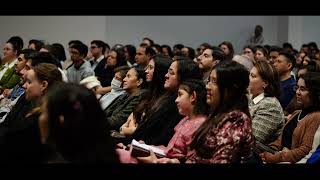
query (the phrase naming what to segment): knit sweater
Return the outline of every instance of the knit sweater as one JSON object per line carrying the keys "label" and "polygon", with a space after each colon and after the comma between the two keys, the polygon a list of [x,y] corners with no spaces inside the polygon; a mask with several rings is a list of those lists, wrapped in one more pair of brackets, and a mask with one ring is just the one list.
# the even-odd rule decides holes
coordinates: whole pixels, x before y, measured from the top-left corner
{"label": "knit sweater", "polygon": [[258,96],[252,100],[249,104],[249,108],[251,117],[252,119],[252,123],[253,133],[257,141],[261,142],[261,143],[266,145],[276,140],[281,133],[281,131],[285,123],[284,114],[281,106],[278,100],[274,97],[261,97],[262,99],[257,100]]}
{"label": "knit sweater", "polygon": [[[277,140],[270,144],[270,146],[280,151],[276,153],[272,156],[268,157],[267,161],[270,162],[276,163],[283,162],[288,162],[295,163],[304,157],[309,153],[312,148],[313,141],[315,133],[318,128],[320,124],[320,112],[312,112],[314,113],[310,113],[298,122],[297,126],[294,130],[292,137],[292,145],[290,149],[290,150],[284,150],[281,142],[282,138],[282,134],[279,136]],[[294,112],[291,117],[290,116],[287,123],[296,118],[294,116],[298,116],[301,111],[301,110]]]}

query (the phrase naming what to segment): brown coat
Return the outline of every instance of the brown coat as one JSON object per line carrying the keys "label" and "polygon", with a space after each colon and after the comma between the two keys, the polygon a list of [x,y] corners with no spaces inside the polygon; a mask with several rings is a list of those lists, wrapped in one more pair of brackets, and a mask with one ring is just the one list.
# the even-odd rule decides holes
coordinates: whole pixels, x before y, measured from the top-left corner
{"label": "brown coat", "polygon": [[[292,145],[290,150],[282,150],[283,148],[281,144],[282,137],[282,133],[278,138],[278,139],[270,144],[270,146],[275,148],[279,150],[280,151],[268,158],[272,158],[272,162],[276,163],[281,162],[289,162],[294,163],[298,161],[304,157],[308,154],[312,147],[313,140],[315,133],[318,128],[320,124],[320,112],[318,111],[319,112],[314,112],[309,114],[306,116],[300,121],[298,123],[293,133],[292,141]],[[296,116],[300,113],[301,110],[297,111],[296,110],[288,120],[287,123],[291,121]]]}

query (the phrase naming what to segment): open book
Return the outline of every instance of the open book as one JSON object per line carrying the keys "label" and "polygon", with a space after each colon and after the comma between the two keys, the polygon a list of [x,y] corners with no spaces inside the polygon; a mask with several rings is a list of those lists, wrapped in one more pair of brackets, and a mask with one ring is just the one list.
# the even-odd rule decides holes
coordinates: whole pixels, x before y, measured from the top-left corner
{"label": "open book", "polygon": [[152,149],[152,150],[158,158],[166,157],[164,150],[158,148],[145,144],[141,144],[137,141],[134,138],[131,143],[132,147],[132,150],[131,155],[134,157],[143,157],[150,156],[150,151],[148,150]]}

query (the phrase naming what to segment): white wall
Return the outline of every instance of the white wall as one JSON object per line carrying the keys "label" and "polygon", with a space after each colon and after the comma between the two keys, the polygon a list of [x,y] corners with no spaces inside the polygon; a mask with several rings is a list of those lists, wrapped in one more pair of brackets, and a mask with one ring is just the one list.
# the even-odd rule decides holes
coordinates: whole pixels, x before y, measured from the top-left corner
{"label": "white wall", "polygon": [[288,25],[289,17],[287,16],[279,16],[278,21],[278,45],[281,46],[282,46],[283,43],[288,42]]}
{"label": "white wall", "polygon": [[278,16],[0,16],[0,22],[1,26],[0,35],[0,43],[2,46],[9,37],[14,35],[18,35],[22,37],[26,44],[31,39],[41,39],[51,43],[60,42],[66,47],[68,42],[73,39],[80,39],[88,45],[92,39],[100,39],[108,42],[111,46],[117,43],[130,44],[138,45],[143,37],[147,36],[150,37],[160,44],[167,44],[172,46],[176,43],[182,43],[188,46],[197,47],[203,42],[208,42],[212,44],[217,45],[224,40],[230,41],[234,44],[236,52],[240,51],[249,35],[253,33],[254,28],[256,24],[261,24],[264,28],[265,43],[270,44],[277,44],[279,37],[279,27]]}
{"label": "white wall", "polygon": [[288,41],[292,43],[293,47],[299,50],[302,45],[308,43],[312,41],[317,42],[319,48],[320,44],[320,37],[319,39],[320,31],[320,23],[319,25],[320,20],[320,16],[289,16],[289,22],[288,33],[289,37]]}
{"label": "white wall", "polygon": [[249,35],[253,33],[255,25],[260,24],[264,27],[264,34],[266,43],[277,44],[278,24],[278,16],[113,16],[108,18],[107,24],[108,26],[109,41],[112,45],[117,42],[125,43],[130,43],[137,45],[140,43],[142,38],[146,36],[150,37],[160,44],[167,44],[171,46],[177,43],[181,43],[196,48],[203,42],[209,42],[210,44],[217,45],[224,40],[231,41],[234,45],[237,53],[239,52],[244,44]]}
{"label": "white wall", "polygon": [[302,17],[302,38],[301,45],[298,47],[296,48],[300,48],[303,43],[308,43],[312,41],[316,42],[318,45],[319,48],[320,44],[320,16],[304,16],[306,17]]}
{"label": "white wall", "polygon": [[89,44],[91,40],[96,39],[100,39],[105,40],[106,34],[106,16],[0,16],[0,22],[1,26],[0,33],[0,43],[2,47],[10,36],[18,35],[23,38],[25,46],[26,48],[30,39],[36,39],[45,40],[49,43],[54,43],[58,42],[67,47],[68,41],[75,39],[81,39],[84,43]]}

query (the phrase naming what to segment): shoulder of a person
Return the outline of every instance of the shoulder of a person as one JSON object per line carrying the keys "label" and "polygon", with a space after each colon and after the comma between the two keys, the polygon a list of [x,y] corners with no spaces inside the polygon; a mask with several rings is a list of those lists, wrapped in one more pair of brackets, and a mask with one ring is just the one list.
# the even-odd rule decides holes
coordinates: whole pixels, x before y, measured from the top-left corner
{"label": "shoulder of a person", "polygon": [[278,99],[274,97],[266,97],[262,99],[261,102],[263,104],[267,106],[281,107],[280,103]]}
{"label": "shoulder of a person", "polygon": [[308,115],[310,119],[319,119],[320,122],[320,111],[316,111],[314,112],[313,112]]}

